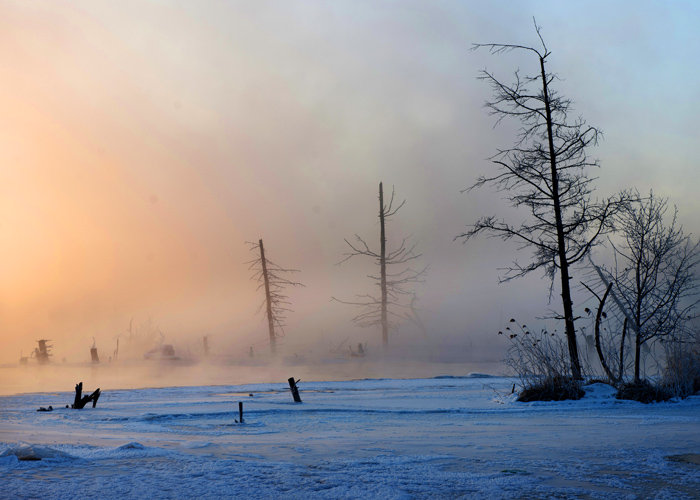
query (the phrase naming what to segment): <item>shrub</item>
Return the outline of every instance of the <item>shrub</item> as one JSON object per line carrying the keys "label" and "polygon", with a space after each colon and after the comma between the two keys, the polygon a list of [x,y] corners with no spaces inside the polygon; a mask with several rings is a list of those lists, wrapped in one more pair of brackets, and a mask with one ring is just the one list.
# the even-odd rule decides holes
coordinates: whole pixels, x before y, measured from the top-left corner
{"label": "shrub", "polygon": [[684,398],[700,391],[700,346],[696,346],[692,349],[688,344],[680,343],[674,343],[667,346],[666,359],[666,364],[662,374],[662,385],[675,396]]}
{"label": "shrub", "polygon": [[530,384],[521,391],[517,399],[522,402],[539,401],[549,401],[576,400],[581,398],[586,393],[582,388],[582,383],[570,377],[556,377],[554,378],[545,378],[538,382]]}
{"label": "shrub", "polygon": [[646,380],[640,380],[642,381],[625,383],[620,386],[616,395],[617,399],[638,401],[646,404],[654,402],[662,402],[671,398],[675,395],[666,388],[661,385],[655,385]]}
{"label": "shrub", "polygon": [[555,401],[571,399],[580,399],[584,393],[581,387],[581,382],[573,379],[569,373],[569,364],[568,345],[555,333],[548,332],[545,328],[535,333],[530,332],[527,326],[518,324],[515,319],[511,319],[510,324],[505,331],[501,331],[498,335],[507,335],[511,344],[505,362],[518,377],[520,381],[521,390],[517,401]]}

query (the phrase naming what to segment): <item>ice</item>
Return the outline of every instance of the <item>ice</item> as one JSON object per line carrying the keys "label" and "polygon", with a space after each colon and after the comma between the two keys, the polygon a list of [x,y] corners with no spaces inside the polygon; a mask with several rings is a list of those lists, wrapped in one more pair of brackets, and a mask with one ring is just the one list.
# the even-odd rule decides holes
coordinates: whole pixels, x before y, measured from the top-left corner
{"label": "ice", "polygon": [[35,445],[24,443],[20,443],[16,445],[7,447],[0,455],[0,457],[14,457],[18,460],[23,461],[33,461],[53,459],[63,459],[72,458],[69,454],[53,449],[47,446]]}
{"label": "ice", "polygon": [[[73,393],[39,393],[0,397],[0,471],[3,481],[0,498],[72,498],[77,494],[88,497],[207,498],[235,497],[258,498],[511,498],[568,497],[696,498],[700,487],[700,467],[691,460],[675,459],[700,453],[700,397],[648,405],[615,399],[612,386],[591,383],[580,401],[517,403],[512,392],[513,379],[472,375],[420,379],[375,379],[300,383],[303,404],[294,404],[285,381],[277,383],[104,391],[97,408],[65,409]],[[238,400],[243,402],[245,424],[238,424]],[[35,412],[36,408],[52,404],[54,412]]]}

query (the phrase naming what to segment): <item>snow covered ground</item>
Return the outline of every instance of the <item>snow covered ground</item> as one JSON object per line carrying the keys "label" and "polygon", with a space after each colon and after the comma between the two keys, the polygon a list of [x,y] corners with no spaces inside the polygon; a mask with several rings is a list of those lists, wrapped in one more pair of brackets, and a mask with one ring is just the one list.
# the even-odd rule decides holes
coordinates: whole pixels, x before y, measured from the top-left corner
{"label": "snow covered ground", "polygon": [[[301,382],[303,404],[293,404],[286,383],[105,391],[96,408],[77,411],[63,408],[74,396],[70,393],[38,393],[0,397],[0,498],[138,497],[143,498],[427,498],[700,498],[700,465],[693,462],[700,451],[700,398],[650,405],[615,400],[609,387],[599,384],[587,387],[587,396],[578,402],[516,403],[510,394],[513,379],[469,376],[406,380],[386,379],[334,382]],[[243,401],[245,423],[238,425],[238,401]],[[54,412],[35,412],[39,406],[54,406]]]}

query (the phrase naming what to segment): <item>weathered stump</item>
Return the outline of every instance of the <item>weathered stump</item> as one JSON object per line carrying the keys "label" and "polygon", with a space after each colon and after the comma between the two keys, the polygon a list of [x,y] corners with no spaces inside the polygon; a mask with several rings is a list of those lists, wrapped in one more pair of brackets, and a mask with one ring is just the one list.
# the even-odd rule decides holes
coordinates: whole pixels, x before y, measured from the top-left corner
{"label": "weathered stump", "polygon": [[301,403],[302,401],[300,397],[299,392],[297,385],[298,381],[295,381],[294,377],[289,377],[288,381],[293,398],[295,403]]}
{"label": "weathered stump", "polygon": [[75,390],[76,392],[73,405],[71,405],[71,408],[76,409],[82,409],[88,402],[92,401],[92,407],[95,408],[101,392],[100,388],[96,389],[93,393],[87,396],[82,396],[83,383],[81,382],[75,385]]}
{"label": "weathered stump", "polygon": [[80,405],[82,393],[83,384],[84,383],[80,382],[75,386],[75,395],[74,402],[72,406],[72,408],[81,408],[85,405]]}
{"label": "weathered stump", "polygon": [[99,387],[98,389],[91,394],[90,398],[92,401],[92,407],[95,408],[100,395],[101,395],[101,391]]}

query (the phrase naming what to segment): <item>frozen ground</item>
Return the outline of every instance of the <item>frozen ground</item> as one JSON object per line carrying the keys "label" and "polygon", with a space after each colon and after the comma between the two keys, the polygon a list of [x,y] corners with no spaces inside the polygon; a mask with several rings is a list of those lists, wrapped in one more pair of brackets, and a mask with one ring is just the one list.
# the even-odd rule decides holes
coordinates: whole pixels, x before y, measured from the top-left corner
{"label": "frozen ground", "polygon": [[[70,393],[28,394],[0,397],[0,498],[127,498],[276,498],[460,498],[700,498],[700,467],[692,456],[700,452],[700,397],[653,405],[616,401],[607,385],[589,385],[585,399],[575,402],[517,404],[509,394],[513,380],[472,376],[406,380],[385,379],[336,382],[301,382],[303,404],[293,404],[286,383],[105,391],[97,407],[78,411],[61,408],[73,399]],[[243,401],[245,424],[236,424],[238,401]],[[49,404],[58,409],[45,413],[34,411]]]}

